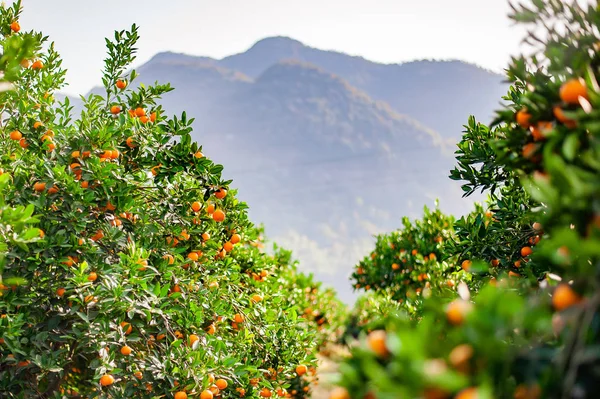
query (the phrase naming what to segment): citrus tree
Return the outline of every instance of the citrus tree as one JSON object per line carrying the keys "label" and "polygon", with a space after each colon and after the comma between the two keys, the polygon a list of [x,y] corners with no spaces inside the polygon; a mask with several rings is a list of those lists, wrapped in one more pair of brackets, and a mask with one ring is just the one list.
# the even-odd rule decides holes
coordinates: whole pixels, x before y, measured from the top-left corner
{"label": "citrus tree", "polygon": [[5,56],[0,60],[13,89],[0,93],[0,216],[2,277],[9,287],[3,285],[0,300],[0,391],[3,397],[76,398],[188,398],[293,396],[287,388],[297,385],[294,397],[306,397],[319,343],[316,326],[324,326],[319,313],[307,318],[300,317],[309,303],[322,312],[321,298],[334,303],[334,297],[287,263],[261,251],[261,232],[248,219],[245,206],[221,174],[223,166],[214,164],[190,138],[192,120],[185,115],[167,118],[159,103],[161,95],[173,89],[169,85],[133,86],[137,73],[127,68],[135,57],[137,27],[115,33],[114,38],[106,41],[108,52],[102,77],[105,93],[84,98],[83,112],[74,119],[68,98],[57,104],[53,94],[64,85],[64,74],[58,54],[40,33],[22,30],[19,24],[20,2],[0,10],[0,34]]}
{"label": "citrus tree", "polygon": [[332,392],[332,398],[362,397],[477,398],[594,398],[600,395],[598,346],[600,342],[599,314],[600,228],[599,218],[600,170],[599,119],[600,87],[598,83],[600,9],[593,5],[584,8],[578,3],[540,0],[528,5],[518,5],[511,16],[516,22],[529,25],[531,33],[526,39],[531,45],[532,53],[513,60],[506,73],[512,85],[506,99],[507,103],[489,128],[471,119],[457,153],[458,165],[450,177],[465,181],[465,194],[481,187],[491,195],[490,215],[469,215],[455,223],[455,240],[445,249],[458,258],[455,270],[462,269],[471,274],[471,281],[458,283],[452,299],[445,292],[433,290],[423,302],[421,316],[417,319],[395,314],[381,322],[382,328],[361,336],[362,344],[352,350],[352,357],[341,365],[341,387]]}

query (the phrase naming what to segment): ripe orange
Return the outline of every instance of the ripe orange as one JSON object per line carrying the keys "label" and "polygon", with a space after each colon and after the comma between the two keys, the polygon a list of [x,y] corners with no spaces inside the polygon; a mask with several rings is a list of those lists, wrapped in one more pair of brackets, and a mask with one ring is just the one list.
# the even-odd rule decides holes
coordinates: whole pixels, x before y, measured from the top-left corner
{"label": "ripe orange", "polygon": [[297,375],[300,376],[305,375],[307,371],[307,367],[304,365],[298,365],[295,370]]}
{"label": "ripe orange", "polygon": [[138,371],[134,373],[134,376],[138,379],[142,379],[143,375],[141,371]]}
{"label": "ripe orange", "polygon": [[202,152],[198,151],[195,154],[194,152],[194,157],[200,159],[198,158],[202,158],[204,156]]}
{"label": "ripe orange", "polygon": [[22,133],[17,130],[15,130],[10,133],[10,139],[17,141],[22,139]]}
{"label": "ripe orange", "polygon": [[459,325],[463,323],[465,319],[467,314],[471,311],[472,307],[471,303],[462,299],[457,299],[448,304],[446,309],[446,313],[447,319],[451,324],[455,325]]}
{"label": "ripe orange", "polygon": [[344,388],[342,387],[336,387],[330,392],[329,399],[350,399],[350,395],[348,391]]}
{"label": "ripe orange", "polygon": [[167,254],[163,256],[163,259],[167,260],[169,265],[173,264],[174,262],[174,258],[171,254]]}
{"label": "ripe orange", "polygon": [[233,248],[233,244],[231,242],[227,242],[223,245],[223,249],[227,252],[231,252]]}
{"label": "ripe orange", "polygon": [[198,261],[199,258],[198,253],[194,252],[191,252],[187,254],[188,259],[189,259],[193,261]]}
{"label": "ripe orange", "polygon": [[530,120],[532,116],[533,115],[529,114],[525,108],[523,108],[516,113],[516,121],[522,128],[527,129],[530,127]]}
{"label": "ripe orange", "polygon": [[263,388],[262,388],[260,392],[260,396],[264,398],[270,398],[272,396],[272,392],[267,388],[265,387]]}
{"label": "ripe orange", "polygon": [[14,32],[16,33],[20,31],[20,25],[17,21],[13,21],[10,25],[10,29]]}
{"label": "ripe orange", "polygon": [[33,187],[35,192],[42,192],[45,190],[46,186],[46,184],[42,182],[36,182]]}
{"label": "ripe orange", "polygon": [[199,212],[201,208],[201,203],[197,201],[196,201],[192,203],[191,207],[194,212]]}
{"label": "ripe orange", "polygon": [[121,347],[120,351],[122,355],[127,356],[128,356],[132,353],[132,349],[129,346],[125,345],[126,346]]}
{"label": "ripe orange", "polygon": [[180,392],[176,392],[174,396],[174,399],[187,399],[188,395],[183,391],[178,391]]}
{"label": "ripe orange", "polygon": [[219,199],[224,199],[227,194],[227,190],[220,188],[219,190],[215,192],[215,197],[217,197]]}
{"label": "ripe orange", "polygon": [[52,186],[52,187],[48,189],[48,194],[52,195],[57,193],[59,190],[57,186],[56,185]]}
{"label": "ripe orange", "polygon": [[146,115],[143,115],[139,117],[140,122],[144,124],[148,123],[149,119]]}
{"label": "ripe orange", "polygon": [[65,288],[58,288],[56,291],[56,295],[60,297],[62,297],[65,293],[66,292]]}
{"label": "ripe orange", "polygon": [[131,136],[126,139],[126,145],[130,148],[132,148],[136,147],[134,140],[135,139]]}
{"label": "ripe orange", "polygon": [[19,144],[21,148],[25,149],[28,148],[29,145],[25,139],[26,138],[23,138],[19,140]]}
{"label": "ripe orange", "polygon": [[111,114],[115,115],[120,113],[121,112],[121,108],[117,105],[112,105],[110,109]]}
{"label": "ripe orange", "polygon": [[100,378],[100,382],[101,386],[108,386],[113,384],[115,380],[113,376],[109,374],[105,374]]}
{"label": "ripe orange", "polygon": [[521,247],[521,252],[520,250],[521,256],[525,257],[531,255],[533,252],[531,248],[531,247],[526,246],[522,248]]}
{"label": "ripe orange", "polygon": [[206,210],[208,214],[210,214],[214,213],[215,209],[215,205],[211,203],[211,204],[208,205]]}
{"label": "ripe orange", "polygon": [[450,352],[449,357],[449,361],[452,366],[458,371],[466,374],[469,370],[469,364],[470,360],[473,356],[474,351],[471,345],[467,344],[462,344],[457,346]]}
{"label": "ripe orange", "polygon": [[199,336],[195,334],[191,334],[188,338],[189,345],[192,346],[194,345],[194,343],[199,341]]}
{"label": "ripe orange", "polygon": [[131,324],[127,322],[124,321],[120,323],[120,325],[125,334],[125,335],[129,335],[132,331],[133,329]]}
{"label": "ripe orange", "polygon": [[468,260],[464,260],[461,265],[462,269],[466,271],[470,271],[469,270],[472,264],[472,261]]}
{"label": "ripe orange", "polygon": [[479,394],[477,388],[473,387],[472,387],[461,390],[455,397],[455,399],[477,399],[479,398]]}
{"label": "ripe orange", "polygon": [[44,66],[42,61],[40,60],[36,60],[31,66],[32,69],[37,70],[44,68],[42,67]]}
{"label": "ripe orange", "polygon": [[565,116],[563,109],[559,106],[554,106],[553,109],[553,113],[557,120],[569,128],[575,128],[577,125],[577,121],[569,118]]}
{"label": "ripe orange", "polygon": [[116,81],[116,87],[121,90],[123,90],[127,85],[128,84],[124,81],[120,79]]}
{"label": "ripe orange", "polygon": [[216,326],[215,328],[214,324],[210,324],[207,328],[207,333],[210,335],[214,335],[216,332]]}
{"label": "ripe orange", "polygon": [[157,118],[157,114],[156,112],[152,112],[150,115],[150,120],[151,122],[155,122],[156,118]]}
{"label": "ripe orange", "polygon": [[141,117],[146,115],[146,111],[143,108],[139,107],[135,109],[135,114],[137,117]]}
{"label": "ripe orange", "polygon": [[217,222],[223,222],[225,219],[225,214],[222,210],[218,209],[217,211],[216,209],[212,215],[214,221],[215,220]]}
{"label": "ripe orange", "polygon": [[232,244],[236,244],[240,242],[241,240],[241,236],[238,234],[233,234],[231,237],[230,241]]}
{"label": "ripe orange", "polygon": [[95,281],[96,281],[97,277],[98,277],[96,272],[92,272],[88,275],[87,280],[92,282]]}
{"label": "ripe orange", "polygon": [[206,390],[202,391],[201,396],[200,394],[200,399],[213,399],[213,393],[209,390]]}
{"label": "ripe orange", "polygon": [[262,301],[263,299],[263,297],[262,296],[258,294],[254,294],[251,299],[253,303],[257,303]]}
{"label": "ripe orange", "polygon": [[386,343],[387,336],[385,331],[381,330],[375,330],[368,335],[367,339],[367,343],[370,349],[376,354],[380,357],[385,357],[389,352]]}
{"label": "ripe orange", "polygon": [[529,143],[525,145],[524,144],[522,151],[522,153],[523,157],[527,158],[531,158],[536,151],[537,151],[537,145],[534,143]]}
{"label": "ripe orange", "polygon": [[561,311],[574,305],[581,302],[582,300],[581,296],[574,291],[569,285],[565,283],[561,283],[556,287],[552,297],[552,303],[554,307],[557,311]]}
{"label": "ripe orange", "polygon": [[216,386],[221,390],[223,390],[227,388],[228,384],[226,380],[224,379],[217,379],[215,382]]}
{"label": "ripe orange", "polygon": [[243,315],[238,313],[234,315],[234,322],[237,323],[243,323],[245,319]]}
{"label": "ripe orange", "polygon": [[392,269],[394,270],[398,270],[400,267],[397,263],[393,263],[392,265]]}
{"label": "ripe orange", "polygon": [[514,262],[514,266],[517,268],[519,268],[521,265],[521,260],[518,260]]}
{"label": "ripe orange", "polygon": [[499,266],[500,262],[498,259],[493,259],[491,262],[492,266],[495,267]]}
{"label": "ripe orange", "polygon": [[206,232],[205,231],[202,235],[203,242],[204,241],[208,241],[210,238],[210,234]]}
{"label": "ripe orange", "polygon": [[30,66],[30,61],[25,59],[23,59],[20,64],[21,66],[22,67],[26,69],[27,68]]}
{"label": "ripe orange", "polygon": [[579,97],[583,98],[588,99],[587,88],[584,80],[580,78],[574,78],[567,81],[560,87],[559,93],[561,100],[567,103],[574,104],[579,104]]}

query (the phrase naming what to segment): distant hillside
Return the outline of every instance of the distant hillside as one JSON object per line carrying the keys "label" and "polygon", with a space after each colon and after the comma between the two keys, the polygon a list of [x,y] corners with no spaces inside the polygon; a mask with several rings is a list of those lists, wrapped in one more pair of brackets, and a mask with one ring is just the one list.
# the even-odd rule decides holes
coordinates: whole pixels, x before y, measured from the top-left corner
{"label": "distant hillside", "polygon": [[205,154],[225,165],[225,176],[234,179],[233,187],[239,189],[241,198],[249,203],[253,220],[264,223],[269,237],[293,250],[306,270],[314,270],[319,278],[334,285],[346,301],[352,298],[347,280],[351,266],[370,249],[373,234],[398,227],[402,216],[419,214],[424,203],[432,205],[435,198],[441,198],[443,210],[464,214],[471,204],[461,199],[460,187],[446,178],[453,161],[454,144],[469,114],[490,115],[505,88],[498,75],[461,62],[416,62],[398,65],[382,65],[357,57],[314,49],[288,38],[270,38],[259,42],[246,52],[219,60],[172,53],[160,53],[139,68],[139,83],[169,82],[177,89],[166,95],[163,103],[168,112],[180,114],[183,110],[196,119],[194,136],[204,147]]}

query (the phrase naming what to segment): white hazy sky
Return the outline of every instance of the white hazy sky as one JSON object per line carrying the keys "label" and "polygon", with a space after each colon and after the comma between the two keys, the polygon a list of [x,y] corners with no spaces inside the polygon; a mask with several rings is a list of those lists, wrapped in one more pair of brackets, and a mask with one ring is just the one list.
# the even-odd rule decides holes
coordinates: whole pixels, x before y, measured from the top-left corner
{"label": "white hazy sky", "polygon": [[244,51],[257,41],[265,37],[278,35],[289,36],[313,47],[359,55],[376,62],[393,63],[425,58],[465,60],[499,72],[507,65],[510,56],[518,53],[523,31],[514,27],[508,17],[508,0],[234,0],[146,0],[136,1],[114,0],[22,0],[24,10],[20,21],[23,30],[40,30],[54,41],[68,71],[67,79],[70,85],[65,91],[70,94],[83,94],[100,82],[102,64],[105,54],[104,39],[115,30],[128,29],[134,22],[140,26],[141,39],[138,45],[139,51],[135,66],[142,64],[158,52],[167,50],[219,58]]}

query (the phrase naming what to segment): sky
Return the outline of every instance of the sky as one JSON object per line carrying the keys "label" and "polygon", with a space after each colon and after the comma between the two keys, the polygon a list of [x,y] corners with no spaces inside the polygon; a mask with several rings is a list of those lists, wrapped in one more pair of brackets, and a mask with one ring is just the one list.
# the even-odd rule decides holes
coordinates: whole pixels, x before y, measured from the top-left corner
{"label": "sky", "polygon": [[114,30],[128,29],[133,23],[139,25],[141,38],[138,44],[138,57],[133,66],[139,66],[161,51],[172,51],[218,58],[245,51],[257,41],[269,36],[289,36],[310,46],[326,50],[334,50],[384,63],[397,63],[420,59],[461,59],[501,73],[512,55],[518,54],[522,30],[516,29],[508,17],[509,8],[507,0],[221,0],[145,0],[136,2],[119,0],[22,0],[23,10],[20,22],[23,30],[35,29],[47,35],[62,56],[69,86],[62,91],[68,94],[77,95],[86,93],[100,82],[105,52],[104,37],[112,37]]}

